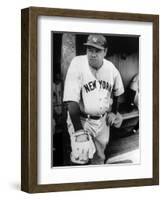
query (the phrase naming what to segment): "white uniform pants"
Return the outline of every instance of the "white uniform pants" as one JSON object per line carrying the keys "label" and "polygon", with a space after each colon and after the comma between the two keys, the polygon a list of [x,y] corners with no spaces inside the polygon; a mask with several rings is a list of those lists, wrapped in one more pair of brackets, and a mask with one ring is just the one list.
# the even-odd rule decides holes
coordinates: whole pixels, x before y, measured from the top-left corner
{"label": "white uniform pants", "polygon": [[[84,130],[88,130],[88,131],[91,135],[93,139],[96,148],[96,152],[94,155],[93,159],[91,160],[91,164],[103,164],[105,160],[105,156],[104,152],[107,144],[108,144],[110,135],[110,127],[106,125],[106,113],[103,117],[97,120],[89,119],[81,117],[81,120],[83,127]],[[74,128],[69,115],[68,113],[67,125],[68,123],[68,130],[71,138],[74,132]]]}

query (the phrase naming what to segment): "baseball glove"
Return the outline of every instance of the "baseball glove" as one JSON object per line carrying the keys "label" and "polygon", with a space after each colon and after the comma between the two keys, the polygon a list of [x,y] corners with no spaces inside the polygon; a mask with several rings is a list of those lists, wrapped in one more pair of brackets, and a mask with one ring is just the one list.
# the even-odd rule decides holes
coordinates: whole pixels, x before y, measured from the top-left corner
{"label": "baseball glove", "polygon": [[[73,163],[84,164],[88,163],[89,159],[92,159],[95,152],[96,151],[95,146],[91,137],[89,133],[83,130],[82,130],[75,132],[71,137],[71,146],[72,150],[71,155],[71,160]],[[78,141],[77,138],[79,136],[86,136],[84,141]]]}

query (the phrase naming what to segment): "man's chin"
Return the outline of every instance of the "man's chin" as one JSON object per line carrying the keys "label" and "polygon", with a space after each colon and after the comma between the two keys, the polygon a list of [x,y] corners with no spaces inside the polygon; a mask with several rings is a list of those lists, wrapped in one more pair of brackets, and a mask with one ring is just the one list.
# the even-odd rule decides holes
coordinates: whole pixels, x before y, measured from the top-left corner
{"label": "man's chin", "polygon": [[101,68],[100,67],[97,63],[90,62],[89,64],[92,68],[97,69]]}

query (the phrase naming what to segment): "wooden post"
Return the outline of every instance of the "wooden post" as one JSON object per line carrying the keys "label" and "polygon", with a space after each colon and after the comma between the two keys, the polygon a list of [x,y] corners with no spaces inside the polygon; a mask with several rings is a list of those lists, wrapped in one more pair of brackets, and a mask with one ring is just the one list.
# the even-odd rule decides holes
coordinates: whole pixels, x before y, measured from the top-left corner
{"label": "wooden post", "polygon": [[62,41],[61,54],[61,72],[63,80],[64,82],[66,75],[66,74],[72,59],[76,56],[76,46],[75,35],[71,33],[64,33],[62,37]]}

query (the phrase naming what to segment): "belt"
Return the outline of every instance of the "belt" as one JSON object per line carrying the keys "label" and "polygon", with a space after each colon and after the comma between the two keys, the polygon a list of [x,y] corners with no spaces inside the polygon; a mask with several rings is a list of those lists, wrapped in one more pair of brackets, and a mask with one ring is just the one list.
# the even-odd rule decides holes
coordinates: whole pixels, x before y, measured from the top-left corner
{"label": "belt", "polygon": [[87,114],[83,113],[80,113],[81,116],[88,119],[92,119],[97,120],[101,118],[105,115],[105,113],[97,116]]}

